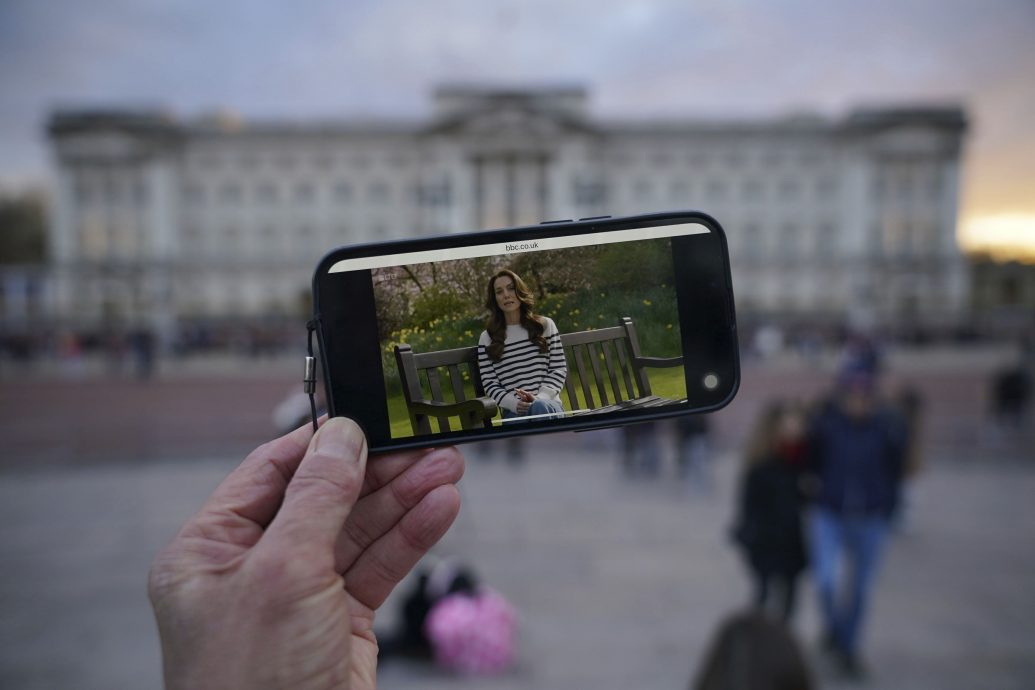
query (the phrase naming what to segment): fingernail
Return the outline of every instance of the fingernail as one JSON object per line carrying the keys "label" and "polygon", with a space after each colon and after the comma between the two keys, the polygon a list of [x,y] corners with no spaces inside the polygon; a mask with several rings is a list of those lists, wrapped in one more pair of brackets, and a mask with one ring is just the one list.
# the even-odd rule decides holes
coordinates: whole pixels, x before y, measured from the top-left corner
{"label": "fingernail", "polygon": [[315,449],[322,454],[342,457],[349,461],[358,461],[359,451],[362,441],[362,435],[357,425],[341,417],[328,419],[321,427],[315,436]]}

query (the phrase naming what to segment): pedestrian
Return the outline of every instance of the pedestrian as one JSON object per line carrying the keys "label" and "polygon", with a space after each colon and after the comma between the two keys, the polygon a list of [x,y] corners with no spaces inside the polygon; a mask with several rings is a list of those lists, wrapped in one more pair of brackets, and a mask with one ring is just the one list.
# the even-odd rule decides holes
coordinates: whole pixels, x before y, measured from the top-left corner
{"label": "pedestrian", "polygon": [[132,331],[128,337],[128,344],[133,356],[136,379],[143,380],[149,380],[153,374],[155,355],[155,338],[153,333],[144,327]]}
{"label": "pedestrian", "polygon": [[499,450],[508,464],[515,469],[524,466],[527,458],[525,439],[521,437],[510,437],[502,440],[498,439],[480,442],[477,445],[478,451],[475,457],[482,461],[490,461]]}
{"label": "pedestrian", "polygon": [[1008,431],[1016,431],[1022,429],[1025,424],[1025,419],[1032,395],[1032,376],[1022,364],[1007,367],[996,372],[993,378],[992,387],[993,414],[1000,427]]}
{"label": "pedestrian", "polygon": [[634,424],[628,424],[622,427],[623,439],[623,447],[622,466],[626,475],[632,477],[642,476],[655,477],[659,474],[661,462],[660,444],[658,440],[659,428],[658,424],[654,422],[642,422]]}
{"label": "pedestrian", "polygon": [[735,614],[722,623],[705,658],[698,675],[691,686],[691,690],[811,690],[813,686],[811,675],[800,647],[789,629],[780,622],[772,619],[757,611]]}
{"label": "pedestrian", "polygon": [[452,558],[445,558],[420,571],[414,586],[402,601],[399,610],[399,622],[394,633],[379,640],[378,659],[380,663],[399,657],[422,661],[433,661],[443,669],[466,675],[490,675],[505,672],[514,661],[516,645],[516,615],[514,609],[501,594],[481,584],[471,568]]}
{"label": "pedestrian", "polygon": [[[761,416],[747,449],[740,491],[739,514],[734,530],[734,538],[744,551],[754,584],[754,606],[763,612],[775,606],[777,615],[787,622],[793,617],[798,578],[807,565],[807,559],[802,516],[804,501],[802,482],[805,454],[806,411],[800,404],[778,401],[770,404]],[[773,596],[775,588],[781,592],[779,598]]]}
{"label": "pedestrian", "polygon": [[711,484],[708,466],[710,459],[709,425],[707,416],[703,414],[682,415],[675,419],[676,457],[680,478],[703,491],[709,490]]}
{"label": "pedestrian", "polygon": [[922,437],[925,400],[920,390],[912,385],[904,384],[897,392],[892,401],[893,406],[901,416],[905,438],[901,476],[897,499],[892,517],[893,526],[899,533],[908,529],[909,512],[915,481],[923,468],[924,456],[922,445]]}
{"label": "pedestrian", "polygon": [[849,336],[841,356],[843,370],[850,369],[876,376],[881,372],[883,364],[883,353],[878,343],[872,336],[862,333],[854,333]]}
{"label": "pedestrian", "polygon": [[417,574],[415,582],[409,592],[403,597],[398,609],[398,624],[391,634],[380,636],[378,657],[381,662],[398,657],[431,661],[433,649],[425,631],[428,614],[436,604],[448,596],[459,593],[473,595],[478,587],[477,577],[471,569],[453,559],[440,559],[429,567],[422,568]]}
{"label": "pedestrian", "polygon": [[[890,518],[895,508],[907,439],[901,417],[888,407],[881,404],[876,393],[876,378],[870,367],[849,365],[842,373],[832,398],[823,405],[810,428],[808,438],[809,464],[818,486],[810,521],[811,551],[814,578],[825,628],[824,647],[831,652],[846,675],[857,677],[864,673],[859,654],[861,632],[887,533]],[[843,558],[848,568],[838,568]]]}

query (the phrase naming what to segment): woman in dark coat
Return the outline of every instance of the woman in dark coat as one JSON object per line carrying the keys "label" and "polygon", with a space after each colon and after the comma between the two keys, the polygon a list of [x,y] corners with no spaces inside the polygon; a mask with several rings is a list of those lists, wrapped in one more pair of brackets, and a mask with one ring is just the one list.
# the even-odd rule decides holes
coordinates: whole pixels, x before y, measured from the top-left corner
{"label": "woman in dark coat", "polygon": [[793,615],[798,577],[808,563],[802,521],[804,499],[801,482],[805,461],[805,436],[807,420],[804,408],[796,404],[778,402],[770,405],[761,418],[745,455],[745,469],[741,482],[739,513],[733,536],[736,542],[742,547],[754,581],[754,603],[760,610],[766,610],[775,602],[774,585],[781,590],[778,613],[786,621]]}

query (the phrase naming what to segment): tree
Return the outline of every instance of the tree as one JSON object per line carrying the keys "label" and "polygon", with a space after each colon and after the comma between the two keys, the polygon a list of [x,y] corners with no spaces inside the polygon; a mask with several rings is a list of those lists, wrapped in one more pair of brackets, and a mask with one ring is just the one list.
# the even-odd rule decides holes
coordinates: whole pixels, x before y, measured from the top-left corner
{"label": "tree", "polygon": [[39,193],[28,193],[17,196],[0,196],[0,264],[40,264],[45,260],[45,214],[43,198]]}

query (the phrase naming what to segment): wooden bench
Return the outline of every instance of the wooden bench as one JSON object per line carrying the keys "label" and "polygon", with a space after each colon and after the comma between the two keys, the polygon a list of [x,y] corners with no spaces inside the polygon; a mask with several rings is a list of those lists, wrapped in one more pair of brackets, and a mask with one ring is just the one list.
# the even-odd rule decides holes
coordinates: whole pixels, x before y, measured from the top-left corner
{"label": "wooden bench", "polygon": [[[633,320],[624,316],[616,327],[560,334],[568,369],[565,387],[569,411],[575,415],[663,405],[676,401],[653,395],[646,369],[675,367],[683,364],[683,357],[662,358],[642,356]],[[415,353],[409,344],[401,344],[393,348],[412,428],[415,435],[433,434],[430,418],[436,418],[440,432],[453,431],[450,418],[457,418],[462,429],[488,428],[499,411],[495,401],[485,395],[477,362],[478,346],[422,353]],[[467,397],[467,383],[473,384],[474,397]],[[443,384],[444,375],[452,400],[448,401]]]}

